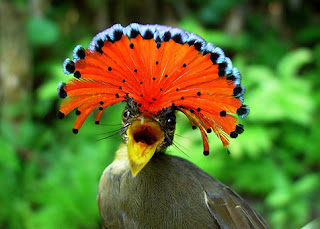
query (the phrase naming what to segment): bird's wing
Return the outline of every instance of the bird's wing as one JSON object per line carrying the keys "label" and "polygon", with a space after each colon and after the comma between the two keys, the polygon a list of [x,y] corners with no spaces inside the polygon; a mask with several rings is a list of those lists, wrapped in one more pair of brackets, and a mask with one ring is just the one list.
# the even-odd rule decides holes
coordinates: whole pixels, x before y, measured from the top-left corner
{"label": "bird's wing", "polygon": [[208,193],[208,191],[204,189],[204,196],[208,209],[217,222],[221,228],[226,229],[242,229],[247,228],[258,229],[269,228],[265,221],[262,218],[249,204],[238,195],[234,192],[228,187],[223,185],[224,187],[217,192],[212,192]]}
{"label": "bird's wing", "polygon": [[182,165],[190,171],[192,175],[196,177],[202,187],[204,198],[205,203],[208,209],[212,216],[216,221],[220,228],[225,229],[245,229],[249,228],[254,229],[268,229],[269,227],[263,218],[242,198],[236,193],[230,189],[230,188],[211,176],[198,167],[185,160],[180,159],[178,163]]}

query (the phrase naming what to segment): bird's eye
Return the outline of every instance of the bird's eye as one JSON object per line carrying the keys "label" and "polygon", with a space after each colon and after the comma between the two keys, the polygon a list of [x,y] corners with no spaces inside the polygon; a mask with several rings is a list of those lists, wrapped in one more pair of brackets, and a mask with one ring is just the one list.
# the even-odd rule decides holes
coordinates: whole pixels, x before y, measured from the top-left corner
{"label": "bird's eye", "polygon": [[172,129],[176,128],[175,127],[176,121],[175,116],[171,116],[171,117],[167,119],[167,123],[169,128]]}
{"label": "bird's eye", "polygon": [[128,110],[124,110],[123,115],[123,119],[126,120],[128,119],[130,115],[130,111]]}

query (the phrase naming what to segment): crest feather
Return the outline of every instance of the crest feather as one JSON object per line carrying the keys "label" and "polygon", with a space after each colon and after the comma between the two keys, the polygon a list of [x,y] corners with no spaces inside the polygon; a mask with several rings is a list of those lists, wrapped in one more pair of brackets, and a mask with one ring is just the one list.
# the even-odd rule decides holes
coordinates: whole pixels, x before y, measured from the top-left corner
{"label": "crest feather", "polygon": [[249,112],[249,107],[243,104],[243,96],[245,89],[241,82],[241,77],[238,69],[233,67],[231,60],[225,55],[222,49],[204,41],[200,36],[181,29],[158,25],[142,25],[133,23],[125,27],[117,24],[96,35],[86,50],[79,45],[73,51],[73,61],[67,58],[63,64],[63,70],[65,74],[74,73],[75,78],[70,80],[65,84],[60,82],[57,93],[63,98],[68,97],[62,102],[59,113],[59,117],[63,117],[76,108],[78,115],[73,128],[78,132],[88,115],[94,110],[99,108],[95,121],[98,125],[105,108],[130,98],[138,104],[141,112],[156,114],[163,109],[173,107],[182,112],[188,117],[193,128],[198,126],[202,135],[205,155],[209,154],[209,146],[207,133],[214,131],[226,147],[229,143],[229,137],[235,137],[243,132],[243,125],[237,123],[236,114],[243,119]]}

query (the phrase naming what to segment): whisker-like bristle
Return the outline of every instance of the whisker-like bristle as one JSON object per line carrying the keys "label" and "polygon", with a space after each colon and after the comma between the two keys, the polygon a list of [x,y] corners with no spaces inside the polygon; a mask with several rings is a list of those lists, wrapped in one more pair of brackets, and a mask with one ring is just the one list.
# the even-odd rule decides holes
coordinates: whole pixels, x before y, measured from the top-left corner
{"label": "whisker-like bristle", "polygon": [[98,139],[96,140],[98,141],[105,140],[113,137],[118,136],[120,137],[119,132],[116,132],[108,136]]}
{"label": "whisker-like bristle", "polygon": [[113,124],[103,123],[99,123],[100,126],[122,126],[122,124]]}
{"label": "whisker-like bristle", "polygon": [[100,133],[95,134],[97,135],[101,135],[110,134],[117,133],[121,133],[122,128],[114,130],[113,130],[106,132]]}
{"label": "whisker-like bristle", "polygon": [[170,145],[172,145],[176,148],[182,153],[188,157],[190,156],[183,151],[183,150],[178,147],[177,142],[175,142],[172,140],[170,138],[166,132],[165,135],[165,136]]}
{"label": "whisker-like bristle", "polygon": [[[184,151],[188,151],[188,149],[181,144],[176,141],[173,141],[173,145],[175,145],[179,150],[180,151],[185,155],[189,157],[189,155]],[[183,150],[179,148],[181,148],[185,149]]]}
{"label": "whisker-like bristle", "polygon": [[180,138],[187,139],[187,140],[191,140],[191,138],[185,136],[175,133],[174,135]]}

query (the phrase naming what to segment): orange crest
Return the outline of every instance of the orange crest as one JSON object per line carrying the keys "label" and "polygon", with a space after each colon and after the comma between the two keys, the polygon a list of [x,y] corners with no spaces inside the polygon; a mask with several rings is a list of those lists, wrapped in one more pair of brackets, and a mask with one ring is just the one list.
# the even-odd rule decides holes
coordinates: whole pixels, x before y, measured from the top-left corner
{"label": "orange crest", "polygon": [[64,73],[69,74],[73,73],[75,78],[69,80],[66,84],[60,82],[58,86],[58,95],[62,98],[66,98],[61,105],[58,117],[62,118],[70,112],[75,109],[78,116],[74,124],[73,132],[77,133],[88,115],[94,110],[98,108],[95,124],[99,124],[102,113],[109,106],[131,98],[136,102],[141,112],[148,113],[155,115],[163,109],[172,106],[186,115],[189,119],[193,128],[199,126],[204,144],[204,155],[209,154],[209,147],[207,134],[213,130],[226,147],[229,143],[228,136],[234,138],[243,132],[243,125],[237,123],[237,119],[234,114],[242,118],[246,117],[249,112],[248,106],[242,104],[243,100],[244,88],[241,84],[241,77],[239,71],[233,67],[230,59],[225,56],[222,50],[210,43],[206,43],[201,37],[181,29],[158,25],[142,25],[134,23],[126,27],[117,24],[95,36],[88,49],[84,49],[79,45],[75,47],[73,54],[73,61],[67,58],[63,64]]}

